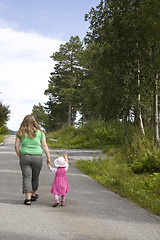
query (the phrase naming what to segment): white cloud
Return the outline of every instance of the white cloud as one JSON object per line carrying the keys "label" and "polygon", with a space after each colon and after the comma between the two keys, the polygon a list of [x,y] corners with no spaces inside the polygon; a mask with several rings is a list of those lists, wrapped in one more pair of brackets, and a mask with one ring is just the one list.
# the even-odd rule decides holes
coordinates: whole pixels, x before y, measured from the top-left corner
{"label": "white cloud", "polygon": [[38,102],[44,103],[47,99],[44,95],[44,90],[47,89],[49,76],[53,70],[54,64],[53,60],[49,57],[53,52],[58,51],[60,45],[62,41],[43,36],[38,34],[34,32],[24,32],[16,31],[8,27],[4,28],[0,28],[0,92],[3,92],[0,96],[0,100],[5,104],[10,106],[11,114],[11,118],[7,125],[10,129],[17,130],[22,120],[25,115],[31,113],[33,105],[40,103]]}

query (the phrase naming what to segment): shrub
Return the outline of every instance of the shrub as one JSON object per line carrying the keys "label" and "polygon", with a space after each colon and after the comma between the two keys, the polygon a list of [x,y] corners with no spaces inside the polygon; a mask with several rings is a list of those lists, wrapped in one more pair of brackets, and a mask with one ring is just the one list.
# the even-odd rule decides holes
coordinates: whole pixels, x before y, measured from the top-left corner
{"label": "shrub", "polygon": [[159,151],[155,152],[151,152],[151,151],[147,149],[146,152],[142,158],[143,159],[138,159],[134,160],[133,165],[132,163],[132,168],[135,174],[136,173],[141,173],[145,172],[148,173],[160,172],[160,160],[159,155],[160,155]]}
{"label": "shrub", "polygon": [[5,135],[5,134],[8,135],[9,133],[9,131],[7,127],[5,126],[1,126],[0,129],[0,134]]}
{"label": "shrub", "polygon": [[85,125],[85,130],[89,133],[93,140],[94,138],[94,143],[95,143],[99,146],[111,145],[115,144],[118,145],[122,144],[123,140],[123,132],[122,123],[114,122],[115,121],[109,122],[111,121],[106,122],[102,121],[92,121]]}
{"label": "shrub", "polygon": [[159,191],[160,194],[160,173],[153,173],[150,177],[148,184],[149,188],[156,191]]}

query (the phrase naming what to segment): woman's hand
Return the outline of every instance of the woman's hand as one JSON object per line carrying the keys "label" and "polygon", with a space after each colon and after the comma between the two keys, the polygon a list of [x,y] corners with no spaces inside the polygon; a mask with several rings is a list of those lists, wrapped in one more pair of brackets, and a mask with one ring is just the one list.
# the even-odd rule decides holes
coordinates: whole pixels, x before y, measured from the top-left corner
{"label": "woman's hand", "polygon": [[47,163],[49,170],[51,167],[51,166],[49,162],[48,165]]}
{"label": "woman's hand", "polygon": [[50,158],[47,159],[47,164],[51,164]]}
{"label": "woman's hand", "polygon": [[47,159],[47,164],[50,163],[50,155],[48,146],[46,142],[46,138],[44,137],[42,137],[41,140],[42,146],[46,155]]}
{"label": "woman's hand", "polygon": [[16,153],[20,159],[20,143],[21,143],[20,139],[16,137],[15,142],[15,149]]}

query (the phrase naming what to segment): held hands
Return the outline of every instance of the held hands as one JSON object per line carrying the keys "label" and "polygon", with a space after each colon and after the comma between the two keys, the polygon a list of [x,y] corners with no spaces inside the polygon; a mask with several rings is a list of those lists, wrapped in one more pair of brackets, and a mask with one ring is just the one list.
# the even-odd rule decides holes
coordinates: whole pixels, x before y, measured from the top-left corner
{"label": "held hands", "polygon": [[50,163],[47,163],[49,170],[51,167]]}
{"label": "held hands", "polygon": [[47,164],[50,163],[51,163],[50,158],[47,158]]}

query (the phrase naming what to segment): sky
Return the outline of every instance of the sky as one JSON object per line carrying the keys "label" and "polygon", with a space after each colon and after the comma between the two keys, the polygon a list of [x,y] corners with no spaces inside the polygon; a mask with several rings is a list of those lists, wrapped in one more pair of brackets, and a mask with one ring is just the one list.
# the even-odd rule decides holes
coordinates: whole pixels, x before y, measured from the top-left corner
{"label": "sky", "polygon": [[101,0],[26,0],[0,0],[0,101],[4,105],[8,106],[11,112],[10,119],[7,123],[8,128],[15,131],[18,130],[23,119],[26,115],[31,114],[33,106],[39,103],[43,104],[48,101],[48,97],[44,95],[44,91],[48,88],[48,82],[50,74],[54,69],[54,61],[49,57],[55,52],[59,50],[59,45],[68,42],[71,36],[79,36],[82,41],[85,36],[87,31],[88,31],[89,23],[84,20],[85,14],[89,13],[90,9],[97,6]]}

